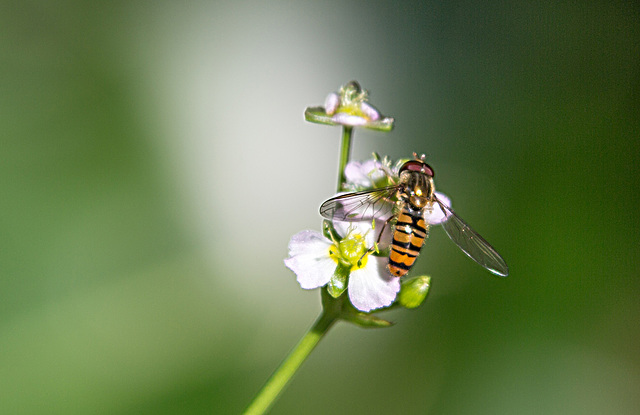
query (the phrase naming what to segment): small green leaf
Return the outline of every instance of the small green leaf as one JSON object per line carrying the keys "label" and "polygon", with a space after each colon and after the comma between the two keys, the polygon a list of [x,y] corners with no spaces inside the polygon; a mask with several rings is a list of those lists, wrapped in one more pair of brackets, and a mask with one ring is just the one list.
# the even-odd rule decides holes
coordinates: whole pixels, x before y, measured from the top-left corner
{"label": "small green leaf", "polygon": [[398,303],[402,306],[409,309],[415,308],[421,305],[427,296],[430,286],[430,276],[419,276],[404,280],[401,285],[400,292],[398,296]]}

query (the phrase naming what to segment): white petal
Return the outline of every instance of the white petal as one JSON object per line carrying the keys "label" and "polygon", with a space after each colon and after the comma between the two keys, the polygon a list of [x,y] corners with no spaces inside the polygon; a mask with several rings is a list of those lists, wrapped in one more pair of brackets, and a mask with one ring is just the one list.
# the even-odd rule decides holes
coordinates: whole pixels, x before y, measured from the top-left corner
{"label": "white petal", "polygon": [[290,257],[284,260],[286,266],[294,272],[302,288],[307,289],[311,289],[320,287],[328,283],[336,267],[336,263],[330,258],[328,253],[331,244],[321,233],[314,231],[307,230],[298,233],[292,237],[289,246],[289,253]]}
{"label": "white petal", "polygon": [[362,111],[370,120],[374,121],[378,120],[380,118],[380,114],[378,110],[371,105],[366,102],[362,102],[360,105],[361,112]]}
{"label": "white petal", "polygon": [[363,167],[363,163],[356,161],[351,161],[346,165],[345,170],[345,177],[348,182],[353,184],[357,186],[366,187],[371,187],[371,180],[367,173]]}
{"label": "white petal", "polygon": [[326,251],[331,244],[320,232],[311,230],[304,230],[292,236],[288,246],[289,250],[289,255],[293,256],[301,254],[306,254],[316,252],[320,253]]}
{"label": "white petal", "polygon": [[373,187],[374,183],[375,182],[388,176],[391,172],[387,172],[385,166],[377,160],[370,159],[363,162],[350,161],[345,168],[345,175],[347,182],[353,184],[357,187]]}
{"label": "white petal", "polygon": [[325,112],[330,115],[333,115],[337,109],[339,105],[340,99],[338,94],[334,92],[328,95],[325,101]]}
{"label": "white petal", "polygon": [[361,126],[367,124],[368,121],[364,118],[359,116],[342,113],[336,113],[332,118],[333,121],[339,124],[350,126]]}
{"label": "white petal", "polygon": [[[448,219],[438,203],[434,203],[431,213],[425,214],[425,219],[428,223],[432,225],[436,225],[440,224]],[[445,195],[439,192],[434,192],[439,201],[441,201],[445,206],[450,207],[451,203],[450,199]]]}
{"label": "white petal", "polygon": [[367,221],[354,222],[353,224],[356,228],[358,233],[365,236],[365,245],[368,249],[373,247],[375,242],[377,241],[377,237],[379,233],[380,228],[378,226],[381,222],[376,220],[376,225],[375,229],[373,229],[371,220]]}
{"label": "white petal", "polygon": [[[364,243],[367,249],[373,248],[374,244],[377,240],[381,228],[384,224],[385,221],[376,220],[376,228],[372,229],[372,220],[368,220],[364,221],[357,221],[353,222],[335,221],[333,223],[334,227],[339,235],[343,237],[347,236],[349,233],[354,234],[365,235]],[[386,229],[384,237],[388,237]],[[381,246],[385,242],[381,241]]]}
{"label": "white petal", "polygon": [[[392,239],[392,232],[393,228],[392,225],[385,220],[376,220],[375,237],[376,243],[379,239],[378,249],[382,250],[386,249],[390,244]],[[380,237],[380,231],[382,231],[382,235]]]}
{"label": "white petal", "polygon": [[336,231],[340,236],[344,238],[348,233],[351,228],[353,223],[351,222],[340,221],[334,220],[333,225]]}
{"label": "white petal", "polygon": [[382,163],[376,160],[367,160],[361,164],[361,169],[362,167],[363,172],[369,180],[369,183],[372,184],[375,182],[388,176]]}
{"label": "white petal", "polygon": [[348,285],[348,291],[351,302],[357,309],[366,312],[379,308],[391,305],[395,299],[400,289],[400,278],[392,276],[386,271],[387,258],[381,257],[377,257],[369,256],[367,264],[365,268],[351,272]]}
{"label": "white petal", "polygon": [[[371,232],[371,221],[358,221],[350,222],[338,221],[334,221],[334,226],[336,230],[340,236],[345,237],[349,234],[355,234],[364,235]],[[366,245],[369,247],[372,245]]]}

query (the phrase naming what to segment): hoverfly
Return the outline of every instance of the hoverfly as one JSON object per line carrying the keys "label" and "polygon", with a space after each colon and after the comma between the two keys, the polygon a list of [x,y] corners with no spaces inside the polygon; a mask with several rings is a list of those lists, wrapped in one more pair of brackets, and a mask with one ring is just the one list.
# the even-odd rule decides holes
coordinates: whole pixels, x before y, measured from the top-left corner
{"label": "hoverfly", "polygon": [[434,170],[423,161],[424,155],[418,159],[414,152],[415,159],[408,161],[401,166],[397,183],[388,187],[345,194],[334,197],[324,202],[320,208],[320,214],[327,219],[347,222],[371,220],[388,218],[380,232],[379,241],[385,226],[390,223],[393,227],[388,266],[389,273],[400,278],[408,273],[418,256],[428,234],[428,223],[425,218],[437,205],[442,211],[445,217],[442,226],[452,241],[468,256],[493,274],[500,276],[508,276],[508,266],[496,250],[435,195],[434,179]]}

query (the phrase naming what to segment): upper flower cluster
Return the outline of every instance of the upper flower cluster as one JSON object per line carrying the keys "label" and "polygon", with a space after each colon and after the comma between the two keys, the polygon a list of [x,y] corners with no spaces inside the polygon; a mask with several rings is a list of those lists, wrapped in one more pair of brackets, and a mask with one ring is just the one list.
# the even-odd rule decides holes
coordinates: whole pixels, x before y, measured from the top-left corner
{"label": "upper flower cluster", "polygon": [[375,130],[384,131],[390,131],[393,127],[394,119],[390,117],[386,117],[380,114],[378,110],[368,102],[368,95],[367,91],[363,90],[356,81],[352,81],[341,87],[338,93],[334,92],[330,93],[326,99],[324,107],[308,107],[305,111],[305,119],[311,122],[329,125],[342,125],[348,127],[363,127]]}

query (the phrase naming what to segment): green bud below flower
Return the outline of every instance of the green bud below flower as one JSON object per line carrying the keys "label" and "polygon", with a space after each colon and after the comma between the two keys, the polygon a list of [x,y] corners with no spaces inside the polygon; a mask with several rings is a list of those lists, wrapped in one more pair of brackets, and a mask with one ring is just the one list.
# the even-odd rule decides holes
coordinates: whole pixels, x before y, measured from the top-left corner
{"label": "green bud below flower", "polygon": [[427,296],[430,286],[430,276],[419,276],[407,279],[402,282],[398,298],[398,303],[402,306],[409,309],[415,308],[421,305]]}
{"label": "green bud below flower", "polygon": [[334,273],[331,278],[327,286],[327,291],[332,297],[337,298],[347,289],[347,284],[348,278],[350,271],[351,266],[346,266],[339,262]]}

